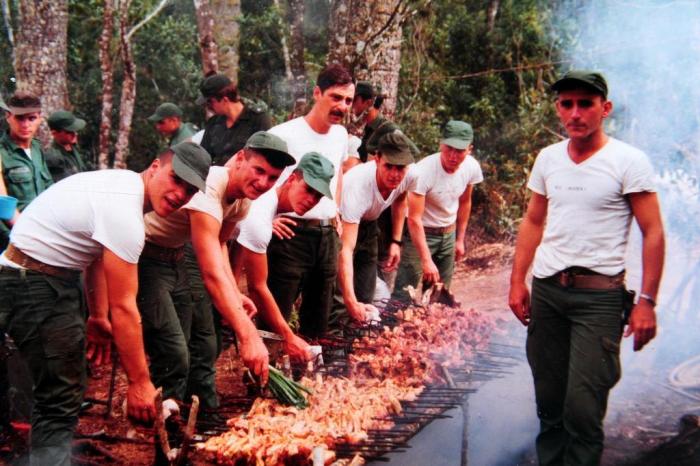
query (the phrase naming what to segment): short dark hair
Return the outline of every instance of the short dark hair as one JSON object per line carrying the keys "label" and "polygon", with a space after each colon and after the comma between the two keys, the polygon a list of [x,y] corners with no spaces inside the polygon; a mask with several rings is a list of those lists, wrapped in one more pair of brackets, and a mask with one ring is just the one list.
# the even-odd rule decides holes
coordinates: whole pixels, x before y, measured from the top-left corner
{"label": "short dark hair", "polygon": [[319,74],[317,80],[317,86],[320,88],[321,92],[325,92],[329,88],[335,86],[340,86],[354,83],[353,82],[353,78],[349,71],[343,66],[339,64],[330,64],[323,69]]}
{"label": "short dark hair", "polygon": [[381,108],[382,105],[384,101],[385,97],[383,94],[380,94],[375,97],[375,99],[373,105],[374,108],[377,109]]}
{"label": "short dark hair", "polygon": [[13,94],[7,101],[7,105],[11,107],[30,108],[34,107],[38,108],[41,107],[41,103],[40,98],[31,93],[18,91]]}

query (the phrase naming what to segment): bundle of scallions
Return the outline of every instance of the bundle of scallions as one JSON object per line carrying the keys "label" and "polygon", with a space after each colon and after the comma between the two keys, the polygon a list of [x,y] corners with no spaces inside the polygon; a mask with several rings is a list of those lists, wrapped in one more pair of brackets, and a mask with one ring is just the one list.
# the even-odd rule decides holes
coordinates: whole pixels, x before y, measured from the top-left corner
{"label": "bundle of scallions", "polygon": [[269,372],[268,388],[274,397],[283,404],[295,406],[296,408],[303,409],[308,407],[308,402],[302,391],[312,395],[312,390],[287,377],[280,371],[270,365]]}

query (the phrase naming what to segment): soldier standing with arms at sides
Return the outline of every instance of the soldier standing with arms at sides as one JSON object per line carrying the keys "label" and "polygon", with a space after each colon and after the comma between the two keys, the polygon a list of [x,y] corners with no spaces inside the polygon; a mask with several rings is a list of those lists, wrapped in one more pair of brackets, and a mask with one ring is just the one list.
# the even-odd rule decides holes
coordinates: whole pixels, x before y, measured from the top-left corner
{"label": "soldier standing with arms at sides", "polygon": [[[600,464],[604,438],[603,422],[609,392],[621,376],[619,356],[623,308],[632,308],[626,336],[634,334],[634,351],[640,350],[655,336],[656,323],[654,307],[664,261],[664,235],[659,206],[653,182],[653,169],[643,152],[606,134],[602,123],[613,112],[606,81],[600,73],[588,71],[569,71],[551,87],[557,93],[556,110],[569,138],[543,149],[536,159],[528,184],[532,194],[518,234],[508,303],[516,317],[528,327],[527,354],[533,375],[540,428],[536,443],[540,465],[594,466]],[[642,231],[642,290],[639,301],[632,307],[631,297],[625,289],[625,252],[633,216]],[[526,275],[534,259],[532,296],[525,283]]]}
{"label": "soldier standing with arms at sides", "polygon": [[89,168],[79,150],[77,145],[78,137],[77,133],[85,127],[86,121],[76,117],[73,113],[66,111],[57,111],[50,115],[47,122],[53,139],[51,146],[45,150],[46,163],[55,183],[64,178],[80,172],[87,171]]}
{"label": "soldier standing with arms at sides", "polygon": [[175,103],[167,102],[158,106],[155,112],[147,118],[149,122],[153,123],[157,132],[165,138],[168,138],[168,146],[170,147],[190,139],[195,133],[195,129],[191,123],[182,123],[183,112]]}

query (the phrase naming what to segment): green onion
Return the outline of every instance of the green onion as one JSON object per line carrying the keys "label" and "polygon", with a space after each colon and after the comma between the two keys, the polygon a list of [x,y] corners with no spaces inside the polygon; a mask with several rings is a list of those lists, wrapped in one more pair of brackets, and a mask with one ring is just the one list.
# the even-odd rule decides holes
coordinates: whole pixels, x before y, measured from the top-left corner
{"label": "green onion", "polygon": [[269,368],[269,376],[268,387],[272,395],[283,404],[295,406],[296,408],[303,409],[308,407],[308,402],[302,391],[312,395],[312,390],[287,377],[281,371],[271,366]]}

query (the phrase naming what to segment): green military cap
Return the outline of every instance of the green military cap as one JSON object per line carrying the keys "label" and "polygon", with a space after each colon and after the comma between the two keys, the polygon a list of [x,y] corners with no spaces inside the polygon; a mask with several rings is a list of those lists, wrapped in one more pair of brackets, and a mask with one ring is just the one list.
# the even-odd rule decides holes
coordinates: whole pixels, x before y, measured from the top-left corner
{"label": "green military cap", "polygon": [[83,129],[86,124],[85,120],[78,118],[71,112],[62,110],[51,113],[47,121],[49,128],[53,130],[62,130],[70,132],[77,132]]}
{"label": "green military cap", "polygon": [[232,84],[232,81],[226,76],[222,74],[215,74],[204,79],[200,85],[201,96],[197,98],[196,102],[199,106],[205,104],[208,98],[216,96],[220,91]]}
{"label": "green military cap", "polygon": [[572,89],[578,87],[584,87],[602,95],[604,99],[607,99],[608,87],[606,80],[602,74],[598,72],[585,70],[572,70],[566,73],[551,86],[552,90],[557,92]]}
{"label": "green military cap", "polygon": [[396,165],[408,165],[414,162],[413,151],[412,147],[414,146],[410,139],[399,130],[382,135],[378,143],[378,152],[390,163]]}
{"label": "green military cap", "polygon": [[39,98],[31,94],[17,92],[8,99],[7,106],[9,112],[15,115],[21,115],[41,112],[41,102]]}
{"label": "green military cap", "polygon": [[183,114],[182,110],[175,104],[170,102],[166,102],[158,106],[156,110],[152,115],[147,118],[149,122],[159,122],[166,118],[175,116],[180,118]]}
{"label": "green military cap", "polygon": [[334,167],[331,161],[317,152],[309,152],[304,155],[295,169],[301,171],[306,184],[325,196],[333,200],[330,186],[331,181],[335,173]]}
{"label": "green military cap", "polygon": [[374,97],[377,94],[373,85],[368,81],[357,81],[355,88],[355,96],[360,96],[366,99]]}
{"label": "green military cap", "polygon": [[472,127],[466,122],[455,120],[451,120],[446,125],[443,131],[443,136],[440,142],[456,149],[462,150],[467,149],[472,142],[474,135]]}
{"label": "green military cap", "polygon": [[246,143],[245,148],[253,150],[263,155],[270,164],[277,168],[284,168],[297,162],[288,152],[288,148],[286,142],[278,136],[266,131],[259,131],[250,136]]}
{"label": "green military cap", "polygon": [[209,153],[199,145],[189,141],[185,141],[168,148],[174,153],[172,164],[173,170],[177,176],[193,186],[197,187],[200,191],[204,192],[206,188],[206,180],[211,162],[211,157]]}

